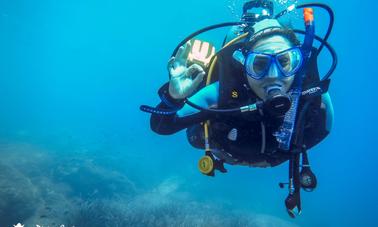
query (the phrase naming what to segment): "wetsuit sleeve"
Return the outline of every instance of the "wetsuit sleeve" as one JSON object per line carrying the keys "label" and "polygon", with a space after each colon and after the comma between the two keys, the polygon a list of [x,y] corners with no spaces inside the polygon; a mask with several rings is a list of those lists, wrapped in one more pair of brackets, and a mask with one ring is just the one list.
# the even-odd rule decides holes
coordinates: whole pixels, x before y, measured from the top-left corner
{"label": "wetsuit sleeve", "polygon": [[[159,134],[166,135],[172,134],[190,126],[204,121],[209,120],[213,117],[211,114],[198,111],[199,110],[195,109],[188,105],[183,103],[183,100],[176,100],[169,96],[168,87],[166,84],[159,92],[162,102],[156,108],[163,109],[179,109],[175,115],[164,115],[152,114],[151,116],[150,123],[151,129],[155,132]],[[205,87],[189,98],[190,101],[202,107],[207,108],[217,106],[218,97],[219,93],[219,83],[214,83],[210,85]]]}

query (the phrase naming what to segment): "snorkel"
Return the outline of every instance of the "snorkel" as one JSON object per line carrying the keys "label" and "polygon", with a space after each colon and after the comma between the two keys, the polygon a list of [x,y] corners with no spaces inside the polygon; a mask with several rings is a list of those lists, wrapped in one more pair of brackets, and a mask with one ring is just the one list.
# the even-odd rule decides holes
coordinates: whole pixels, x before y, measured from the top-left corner
{"label": "snorkel", "polygon": [[306,33],[304,41],[301,47],[303,58],[303,64],[301,69],[295,78],[292,88],[290,92],[292,101],[291,102],[291,106],[289,110],[285,115],[284,121],[282,125],[276,133],[274,134],[279,144],[279,148],[286,151],[290,149],[292,135],[293,135],[298,106],[301,97],[302,91],[302,84],[305,77],[306,65],[311,55],[311,51],[314,39],[315,29],[313,11],[311,8],[304,8],[304,18],[306,30]]}

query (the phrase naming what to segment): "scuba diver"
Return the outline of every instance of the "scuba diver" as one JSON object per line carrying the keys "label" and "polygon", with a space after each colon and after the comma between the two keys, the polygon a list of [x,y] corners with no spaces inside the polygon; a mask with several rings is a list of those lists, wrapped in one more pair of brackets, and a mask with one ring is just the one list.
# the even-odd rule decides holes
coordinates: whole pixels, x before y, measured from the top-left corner
{"label": "scuba diver", "polygon": [[[295,217],[295,207],[299,215],[301,211],[300,189],[311,191],[316,188],[317,180],[310,167],[307,151],[322,141],[331,131],[333,119],[333,109],[328,90],[331,75],[337,66],[337,55],[327,41],[333,26],[333,12],[327,5],[316,3],[293,5],[276,15],[273,14],[273,2],[266,0],[254,0],[244,4],[241,22],[225,23],[208,27],[192,34],[179,44],[168,63],[169,82],[162,86],[158,92],[161,102],[157,107],[141,106],[141,110],[152,114],[150,124],[153,131],[162,135],[169,135],[186,128],[188,140],[192,146],[205,150],[205,155],[198,163],[199,170],[205,175],[214,176],[215,170],[225,173],[224,163],[235,165],[244,165],[252,167],[273,167],[289,161],[289,182],[278,184],[282,188],[288,184],[289,194],[285,201],[286,208],[291,217]],[[227,26],[233,26],[224,40],[223,48],[215,54],[215,48],[210,43],[194,39],[199,33]],[[330,14],[330,23],[324,39],[315,34],[313,7],[325,9]],[[304,9],[304,17],[305,31],[286,27],[279,22],[279,18],[296,9]],[[316,59],[324,46],[328,49],[333,59],[332,65],[324,77],[320,78]],[[314,40],[321,42],[319,47],[314,46]],[[298,35],[304,35],[303,42],[299,40]]]}

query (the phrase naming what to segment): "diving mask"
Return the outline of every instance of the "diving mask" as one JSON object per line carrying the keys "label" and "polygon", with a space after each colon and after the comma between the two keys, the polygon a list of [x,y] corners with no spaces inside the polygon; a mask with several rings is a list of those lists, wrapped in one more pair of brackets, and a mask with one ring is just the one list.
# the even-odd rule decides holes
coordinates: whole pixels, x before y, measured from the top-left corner
{"label": "diving mask", "polygon": [[303,57],[301,51],[299,47],[293,47],[275,54],[271,54],[259,52],[251,51],[246,53],[244,65],[247,75],[254,79],[259,80],[263,79],[268,74],[270,67],[274,64],[280,71],[282,76],[287,77],[293,76],[299,70],[302,65],[303,61]]}

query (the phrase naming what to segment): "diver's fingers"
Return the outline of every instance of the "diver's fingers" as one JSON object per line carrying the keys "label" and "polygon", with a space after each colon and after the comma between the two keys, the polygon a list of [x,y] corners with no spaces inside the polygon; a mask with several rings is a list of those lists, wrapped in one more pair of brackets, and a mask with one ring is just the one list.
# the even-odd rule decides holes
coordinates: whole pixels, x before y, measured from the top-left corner
{"label": "diver's fingers", "polygon": [[183,47],[183,51],[179,53],[181,54],[180,55],[177,59],[177,61],[180,65],[185,66],[186,66],[189,53],[190,53],[191,47],[190,43],[188,41],[186,44],[181,47]]}
{"label": "diver's fingers", "polygon": [[192,76],[197,73],[197,74],[205,71],[203,69],[200,65],[196,64],[194,64],[192,65],[188,68],[187,74],[188,76]]}
{"label": "diver's fingers", "polygon": [[175,60],[176,58],[179,63],[183,54],[184,54],[185,48],[184,46],[181,46],[178,50],[175,56]]}
{"label": "diver's fingers", "polygon": [[191,94],[194,92],[203,80],[205,75],[205,72],[201,72],[197,74],[197,76],[193,79],[191,87],[188,89],[188,93]]}
{"label": "diver's fingers", "polygon": [[185,46],[185,50],[183,58],[184,56],[185,60],[187,60],[190,52],[191,50],[191,45],[190,41],[188,41]]}
{"label": "diver's fingers", "polygon": [[177,65],[176,58],[172,57],[168,62],[168,68],[169,74],[173,77],[177,76],[178,72],[178,68],[181,66]]}
{"label": "diver's fingers", "polygon": [[202,72],[198,73],[196,77],[193,79],[193,83],[195,86],[196,87],[203,81],[205,74],[205,72]]}
{"label": "diver's fingers", "polygon": [[168,71],[171,73],[171,70],[175,69],[174,68],[175,57],[173,57],[169,59],[167,66]]}

